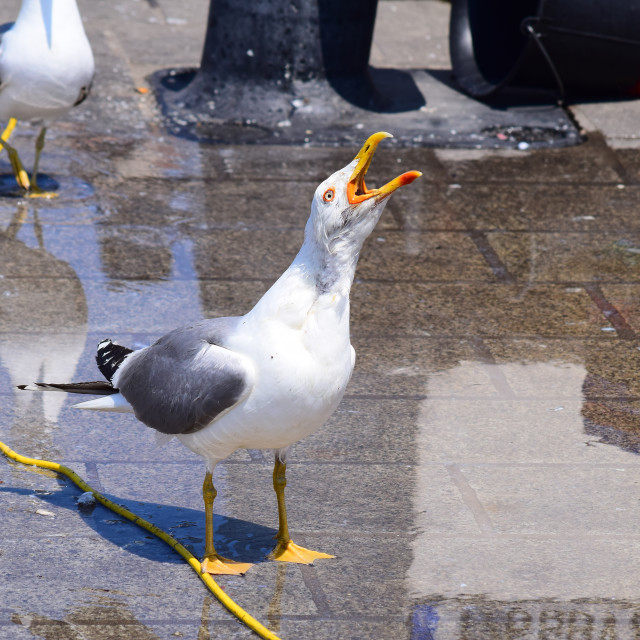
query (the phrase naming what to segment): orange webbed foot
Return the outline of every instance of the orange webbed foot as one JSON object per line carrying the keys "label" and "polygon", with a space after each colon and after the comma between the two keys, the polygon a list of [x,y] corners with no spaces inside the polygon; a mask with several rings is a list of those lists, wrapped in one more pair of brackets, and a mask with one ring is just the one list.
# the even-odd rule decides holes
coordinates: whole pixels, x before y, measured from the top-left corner
{"label": "orange webbed foot", "polygon": [[247,563],[239,562],[220,556],[216,554],[215,556],[205,557],[201,564],[201,572],[216,575],[241,575],[247,572],[253,565],[252,563]]}
{"label": "orange webbed foot", "polygon": [[286,542],[279,542],[275,549],[268,555],[269,559],[285,562],[291,562],[305,564],[312,564],[317,559],[328,559],[335,558],[335,556],[321,552],[310,550],[300,546],[290,540]]}

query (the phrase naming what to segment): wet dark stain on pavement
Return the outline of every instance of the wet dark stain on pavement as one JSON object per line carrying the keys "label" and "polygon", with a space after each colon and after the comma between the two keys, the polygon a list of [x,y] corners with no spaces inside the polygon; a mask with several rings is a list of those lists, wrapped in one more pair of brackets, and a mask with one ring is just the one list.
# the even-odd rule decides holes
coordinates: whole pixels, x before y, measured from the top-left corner
{"label": "wet dark stain on pavement", "polygon": [[76,608],[61,619],[54,619],[35,613],[22,613],[14,612],[11,616],[11,621],[28,629],[35,638],[41,638],[45,640],[112,640],[116,638],[134,638],[138,640],[158,640],[158,636],[145,625],[136,619],[125,603],[118,600],[104,598],[101,604]]}
{"label": "wet dark stain on pavement", "polygon": [[595,437],[600,442],[616,446],[636,454],[640,453],[640,404],[636,398],[632,402],[622,399],[603,399],[599,401],[585,401],[582,412],[584,419],[585,433]]}
{"label": "wet dark stain on pavement", "polygon": [[411,613],[411,640],[436,640],[443,638],[450,640],[568,640],[573,639],[614,640],[618,638],[637,638],[640,634],[640,604],[623,600],[618,601],[607,599],[587,599],[564,602],[550,599],[504,602],[481,597],[462,597],[458,598],[436,598],[416,604]]}

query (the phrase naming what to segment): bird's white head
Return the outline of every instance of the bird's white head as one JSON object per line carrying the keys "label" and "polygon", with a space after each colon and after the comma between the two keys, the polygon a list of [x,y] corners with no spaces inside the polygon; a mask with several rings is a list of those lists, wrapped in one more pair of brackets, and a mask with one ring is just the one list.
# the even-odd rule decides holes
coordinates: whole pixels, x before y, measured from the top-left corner
{"label": "bird's white head", "polygon": [[368,190],[364,179],[378,144],[384,139],[393,136],[385,132],[378,132],[369,137],[352,162],[323,181],[316,190],[312,201],[311,214],[305,232],[306,242],[312,244],[324,254],[325,270],[327,260],[334,263],[332,271],[336,270],[353,272],[363,243],[375,227],[390,196],[399,187],[409,184],[422,174],[418,171],[405,172],[380,188]]}
{"label": "bird's white head", "polygon": [[326,245],[330,253],[342,250],[345,243],[360,248],[377,223],[390,195],[399,187],[409,184],[422,174],[418,171],[411,171],[404,173],[378,189],[368,189],[365,184],[365,177],[378,144],[384,139],[393,136],[385,132],[379,132],[370,136],[353,160],[347,166],[333,174],[319,185],[314,194],[310,221],[316,240]]}

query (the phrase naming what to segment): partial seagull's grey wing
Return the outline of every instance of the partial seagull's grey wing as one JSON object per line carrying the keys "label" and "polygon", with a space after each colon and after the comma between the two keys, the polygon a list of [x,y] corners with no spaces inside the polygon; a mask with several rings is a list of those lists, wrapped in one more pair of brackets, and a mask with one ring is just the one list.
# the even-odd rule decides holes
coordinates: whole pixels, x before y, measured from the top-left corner
{"label": "partial seagull's grey wing", "polygon": [[7,32],[15,25],[14,21],[9,23],[5,23],[0,26],[0,90],[2,90],[2,85],[3,83],[1,69],[2,49],[2,41],[3,35]]}
{"label": "partial seagull's grey wing", "polygon": [[236,328],[241,318],[222,318],[200,322],[172,331],[150,346],[128,355],[114,377],[113,383],[132,407],[137,418],[146,425],[166,434],[188,434],[202,429],[223,412],[236,404],[250,392],[253,384],[253,366],[247,358],[224,347],[227,338]]}
{"label": "partial seagull's grey wing", "polygon": [[1,47],[2,38],[3,34],[10,30],[14,25],[16,23],[12,22],[8,22],[10,23],[5,23],[1,25],[0,26],[0,45]]}
{"label": "partial seagull's grey wing", "polygon": [[81,87],[79,91],[78,95],[73,105],[74,108],[79,105],[86,100],[89,95],[90,94],[93,82],[93,77],[90,82],[86,85]]}

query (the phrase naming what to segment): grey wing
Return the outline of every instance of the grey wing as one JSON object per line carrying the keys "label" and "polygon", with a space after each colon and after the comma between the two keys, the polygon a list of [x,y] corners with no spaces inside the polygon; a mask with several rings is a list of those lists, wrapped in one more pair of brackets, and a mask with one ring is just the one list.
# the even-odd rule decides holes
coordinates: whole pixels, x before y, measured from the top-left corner
{"label": "grey wing", "polygon": [[93,79],[86,85],[81,87],[79,91],[78,95],[73,105],[74,107],[79,105],[86,100],[90,93],[92,87]]}
{"label": "grey wing", "polygon": [[10,23],[5,23],[1,25],[0,26],[0,47],[1,45],[2,39],[2,35],[8,31],[13,27],[15,23],[13,22],[8,22]]}
{"label": "grey wing", "polygon": [[151,346],[130,355],[123,364],[114,380],[114,384],[132,407],[137,418],[146,425],[166,434],[183,434],[192,433],[205,427],[221,414],[242,400],[252,388],[254,375],[252,364],[247,358],[224,347],[225,336],[237,326],[238,318],[222,318],[198,323],[172,331]]}

